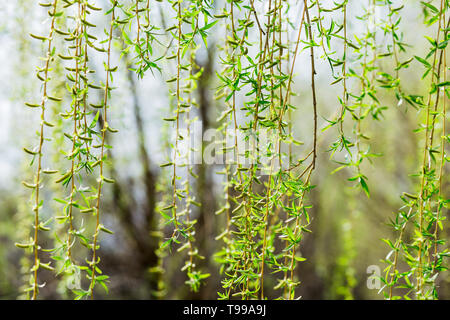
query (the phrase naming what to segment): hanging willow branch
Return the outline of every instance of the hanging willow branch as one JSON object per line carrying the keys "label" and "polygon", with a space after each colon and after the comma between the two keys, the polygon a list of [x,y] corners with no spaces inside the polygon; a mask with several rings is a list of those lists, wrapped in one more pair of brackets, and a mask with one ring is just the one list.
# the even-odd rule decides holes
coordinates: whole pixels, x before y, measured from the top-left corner
{"label": "hanging willow branch", "polygon": [[[441,72],[446,65],[445,54],[448,41],[448,31],[450,20],[446,21],[445,14],[447,10],[442,0],[439,9],[429,4],[422,3],[427,10],[429,9],[434,13],[429,20],[429,25],[437,21],[437,29],[435,38],[427,38],[432,47],[424,59],[415,55],[415,59],[425,67],[425,72],[422,79],[431,73],[427,100],[424,104],[421,98],[414,101],[417,106],[425,112],[423,158],[420,173],[420,186],[417,194],[404,193],[402,199],[409,208],[407,213],[400,211],[392,225],[399,233],[394,243],[387,239],[383,240],[392,248],[386,259],[388,266],[385,281],[389,291],[384,295],[389,299],[398,299],[402,297],[395,295],[394,289],[403,287],[408,289],[404,296],[408,298],[413,295],[418,299],[437,299],[436,280],[440,271],[446,270],[442,260],[447,254],[447,249],[439,250],[439,245],[445,242],[438,238],[438,226],[442,226],[442,217],[440,213],[446,200],[442,199],[442,178],[445,147],[445,140],[441,140],[441,146],[435,147],[433,137],[436,130],[436,117],[441,116],[445,122],[446,99],[440,103],[440,89],[448,85],[445,79],[441,82]],[[401,257],[406,261],[407,267],[404,271],[399,272],[399,262]],[[414,235],[408,244],[407,227],[412,229]],[[434,153],[442,153],[439,163],[436,159]],[[445,123],[442,127],[442,136],[445,136]],[[427,62],[428,58],[432,58],[432,63]],[[393,252],[393,260],[389,259]],[[448,95],[448,90],[444,93]]]}
{"label": "hanging willow branch", "polygon": [[[45,111],[47,99],[50,99],[47,91],[48,89],[50,64],[54,59],[54,53],[52,44],[55,29],[55,25],[58,0],[55,0],[51,6],[53,7],[48,12],[52,19],[48,37],[43,37],[31,34],[32,37],[38,40],[43,41],[48,43],[46,55],[44,59],[45,63],[43,69],[39,70],[38,77],[43,83],[43,91],[41,103],[40,105],[30,103],[26,103],[27,106],[34,108],[41,108],[41,113],[40,118],[39,143],[36,151],[32,151],[26,148],[23,149],[34,157],[37,155],[38,161],[34,184],[23,182],[26,187],[32,188],[35,194],[35,200],[33,209],[34,213],[34,236],[32,244],[22,245],[24,244],[15,244],[19,247],[27,248],[32,246],[34,254],[34,264],[31,270],[32,274],[30,282],[31,283],[32,297],[33,300],[37,299],[39,290],[38,277],[38,271],[41,267],[47,269],[52,269],[49,263],[45,264],[40,261],[39,254],[40,249],[38,235],[39,230],[48,230],[44,225],[40,223],[39,213],[40,209],[43,205],[43,202],[40,197],[41,181],[42,166],[43,150],[43,146],[45,138],[44,133],[44,129],[48,124],[45,119]],[[39,74],[43,72],[43,76]]]}
{"label": "hanging willow branch", "polygon": [[91,268],[91,281],[89,289],[91,298],[93,298],[95,284],[99,281],[105,281],[104,277],[100,278],[96,273],[102,273],[98,267],[99,259],[97,255],[98,244],[97,243],[100,231],[112,233],[100,223],[100,214],[101,194],[104,181],[105,182],[110,183],[114,181],[103,176],[104,162],[106,156],[105,149],[106,132],[109,131],[115,132],[109,125],[107,116],[108,102],[108,98],[110,94],[110,82],[112,79],[112,74],[118,67],[112,67],[111,62],[111,49],[113,37],[113,33],[116,22],[115,10],[118,5],[118,1],[114,0],[112,3],[112,7],[109,11],[111,12],[111,19],[107,45],[107,61],[105,66],[106,78],[104,87],[103,108],[103,120],[100,153],[100,157],[97,161],[99,166],[99,174],[95,209],[96,221],[95,231],[92,246],[92,258],[89,263]]}

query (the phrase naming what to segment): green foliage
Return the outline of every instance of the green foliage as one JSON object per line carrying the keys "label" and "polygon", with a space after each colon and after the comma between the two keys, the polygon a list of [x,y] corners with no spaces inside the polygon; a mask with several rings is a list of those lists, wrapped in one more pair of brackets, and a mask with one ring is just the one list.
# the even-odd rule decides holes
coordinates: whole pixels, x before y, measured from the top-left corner
{"label": "green foliage", "polygon": [[[438,119],[442,117],[442,128],[445,133],[446,121],[446,99],[444,94],[443,103],[439,103],[440,99],[441,82],[445,86],[447,70],[445,49],[449,38],[448,33],[449,20],[445,21],[448,8],[448,2],[441,1],[439,10],[429,2],[421,2],[425,15],[425,22],[430,28],[434,25],[436,32],[435,38],[426,37],[431,46],[425,57],[415,56],[415,59],[426,68],[422,78],[426,82],[429,78],[429,90],[426,98],[421,99],[417,106],[422,114],[424,123],[420,123],[417,132],[424,132],[423,160],[420,172],[416,175],[419,181],[417,190],[415,194],[404,193],[402,197],[404,205],[396,217],[391,223],[397,234],[395,242],[385,239],[391,250],[386,259],[387,266],[384,281],[387,288],[384,294],[389,299],[411,298],[424,299],[438,299],[436,280],[439,273],[447,269],[444,263],[444,259],[448,254],[448,250],[445,246],[445,240],[439,238],[439,229],[443,230],[442,224],[446,215],[442,215],[443,209],[447,208],[449,202],[443,196],[443,172],[444,165],[447,160],[445,156],[445,141],[443,137],[436,146],[435,135]],[[400,271],[399,264],[401,257],[406,262],[407,267],[404,271]],[[397,295],[395,289],[404,289],[402,295]],[[439,159],[434,155],[439,154]]]}
{"label": "green foliage", "polygon": [[[186,285],[196,294],[213,276],[213,267],[220,275],[219,299],[297,299],[301,278],[298,265],[311,259],[302,252],[303,244],[314,229],[313,188],[319,188],[320,153],[327,152],[334,167],[332,172],[356,188],[353,201],[375,197],[365,168],[373,158],[380,157],[370,132],[371,125],[384,126],[385,113],[390,109],[411,108],[418,112],[416,133],[423,135],[423,162],[415,178],[416,188],[402,195],[403,206],[390,223],[395,235],[382,240],[389,246],[382,292],[387,299],[438,299],[436,279],[443,272],[448,251],[442,232],[448,207],[444,182],[447,144],[446,122],[449,87],[446,49],[449,39],[448,0],[421,2],[425,26],[435,34],[427,38],[429,50],[422,55],[411,55],[402,33],[402,1],[369,0],[357,4],[365,9],[358,17],[351,12],[356,1],[343,0],[339,2],[268,0],[232,0],[217,2],[207,0],[129,1],[109,0],[106,7],[99,7],[91,0],[54,0],[49,3],[41,3],[48,15],[45,34],[29,34],[45,48],[35,75],[41,88],[40,96],[24,103],[30,113],[39,112],[37,135],[23,148],[34,174],[22,183],[32,195],[30,207],[33,219],[30,238],[26,235],[15,245],[31,254],[31,263],[23,262],[29,274],[28,286],[24,290],[30,299],[36,299],[46,283],[40,283],[40,273],[49,272],[60,278],[64,295],[75,299],[94,298],[96,284],[108,292],[109,277],[101,271],[100,237],[115,234],[104,222],[104,195],[119,177],[113,175],[109,136],[117,132],[110,117],[112,106],[120,103],[114,92],[115,75],[122,72],[121,60],[141,81],[150,74],[163,80],[169,99],[163,110],[161,135],[163,159],[156,185],[157,230],[145,230],[157,245],[155,262],[148,271],[156,277],[154,297],[163,298],[167,292],[166,264],[174,262],[184,274]],[[200,235],[205,204],[197,190],[204,182],[201,169],[190,158],[191,145],[184,146],[193,136],[193,124],[203,112],[204,81],[215,87],[214,103],[218,106],[213,128],[220,137],[221,157],[226,160],[217,173],[222,177],[223,194],[218,211],[206,213],[217,217],[219,234],[212,236],[220,248],[214,252],[215,265],[207,264]],[[346,228],[338,230],[340,245],[331,292],[335,297],[352,299],[357,280],[352,267],[356,254],[355,210],[339,222]],[[340,92],[330,104],[335,104],[334,113],[321,128],[323,86],[319,87],[318,77],[327,72],[330,77],[327,87]],[[410,68],[424,70],[420,81],[428,87],[425,97],[412,91],[400,75]],[[292,101],[297,93],[301,95],[303,116],[308,117],[309,127],[298,129],[294,116],[299,106]],[[208,70],[200,57],[206,53],[219,56],[220,62]],[[295,86],[299,67],[307,76],[308,88]],[[334,136],[329,147],[322,146],[322,140],[328,133]],[[224,32],[223,42],[215,43],[212,33]],[[97,24],[98,16],[107,19],[105,31]],[[95,58],[102,61],[103,71],[93,67]],[[303,52],[310,56],[308,62],[298,63]],[[376,10],[384,10],[388,14],[376,20]],[[120,110],[126,114],[129,107],[123,103]],[[365,28],[351,28],[351,24],[362,24]],[[397,100],[397,106],[390,106],[390,98]],[[217,76],[213,79],[205,79],[209,72]],[[54,247],[49,249],[47,239],[52,239]],[[327,69],[317,66],[323,61]],[[298,133],[305,142],[296,140]]]}

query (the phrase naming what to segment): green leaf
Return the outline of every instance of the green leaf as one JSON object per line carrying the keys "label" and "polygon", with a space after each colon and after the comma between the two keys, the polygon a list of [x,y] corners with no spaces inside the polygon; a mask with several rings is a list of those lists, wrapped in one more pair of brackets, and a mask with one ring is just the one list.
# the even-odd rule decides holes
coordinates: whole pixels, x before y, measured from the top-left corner
{"label": "green leaf", "polygon": [[421,4],[428,8],[435,13],[438,13],[439,11],[436,7],[429,3],[422,1],[421,0]]}
{"label": "green leaf", "polygon": [[430,68],[431,68],[430,62],[429,64],[425,59],[424,59],[420,57],[416,56],[413,57],[417,58],[415,59],[422,63],[425,67]]}
{"label": "green leaf", "polygon": [[360,177],[359,181],[361,186],[366,194],[368,198],[370,198],[370,194],[368,186],[364,178],[362,177]]}
{"label": "green leaf", "polygon": [[437,86],[440,87],[449,86],[450,85],[450,81],[446,81],[444,82],[438,83]]}

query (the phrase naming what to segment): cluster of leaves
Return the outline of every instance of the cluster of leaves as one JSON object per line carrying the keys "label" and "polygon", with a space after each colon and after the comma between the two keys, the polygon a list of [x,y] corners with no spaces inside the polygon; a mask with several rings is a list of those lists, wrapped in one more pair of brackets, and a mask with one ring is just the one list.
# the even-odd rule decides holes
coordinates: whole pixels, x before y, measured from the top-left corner
{"label": "cluster of leaves", "polygon": [[[384,296],[390,299],[412,298],[423,299],[438,299],[436,282],[440,272],[447,270],[445,260],[448,256],[448,249],[445,240],[439,236],[443,228],[443,222],[446,218],[443,212],[449,206],[443,188],[444,165],[449,160],[445,153],[445,146],[449,141],[446,131],[446,101],[449,97],[447,74],[448,68],[446,58],[446,50],[449,39],[449,26],[450,20],[448,16],[449,1],[441,1],[439,9],[429,2],[421,2],[423,7],[425,25],[431,28],[435,28],[435,37],[426,37],[430,46],[425,57],[414,56],[416,63],[420,64],[425,70],[422,77],[422,81],[429,81],[428,91],[425,97],[420,96],[415,98],[414,105],[420,112],[423,120],[416,132],[423,134],[423,161],[419,172],[415,176],[419,179],[417,190],[411,193],[405,192],[401,198],[405,204],[390,223],[396,232],[395,240],[384,239],[391,249],[385,259],[387,266],[384,281],[385,285]],[[440,139],[436,139],[438,132],[442,133]]]}

